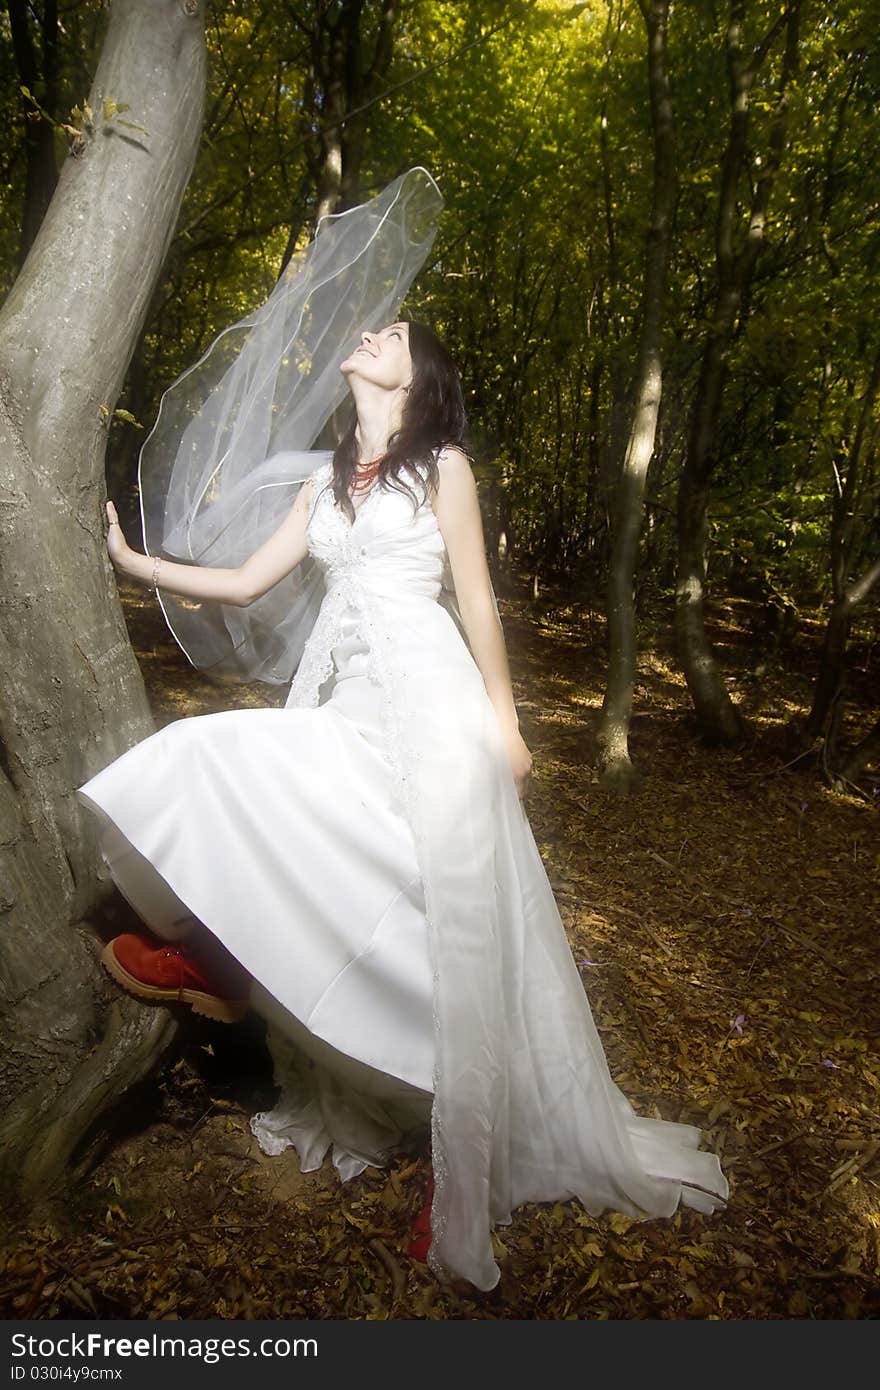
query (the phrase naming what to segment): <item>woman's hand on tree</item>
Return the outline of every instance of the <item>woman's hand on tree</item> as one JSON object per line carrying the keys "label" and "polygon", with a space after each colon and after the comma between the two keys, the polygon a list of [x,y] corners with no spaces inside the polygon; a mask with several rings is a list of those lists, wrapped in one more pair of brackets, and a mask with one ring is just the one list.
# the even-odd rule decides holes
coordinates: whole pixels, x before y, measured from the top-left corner
{"label": "woman's hand on tree", "polygon": [[117,569],[123,569],[125,559],[131,552],[121,528],[115,506],[109,500],[106,504],[106,511],[109,524],[109,529],[107,535],[107,546],[110,559]]}
{"label": "woman's hand on tree", "polygon": [[509,732],[505,737],[505,746],[519,797],[523,797],[528,788],[533,768],[533,762],[532,755],[518,730]]}

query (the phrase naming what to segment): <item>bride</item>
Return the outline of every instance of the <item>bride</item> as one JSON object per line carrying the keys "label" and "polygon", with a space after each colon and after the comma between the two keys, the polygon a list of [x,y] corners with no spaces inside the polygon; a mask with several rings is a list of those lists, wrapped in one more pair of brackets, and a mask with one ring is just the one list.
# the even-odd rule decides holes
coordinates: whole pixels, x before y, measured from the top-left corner
{"label": "bride", "polygon": [[[331,1139],[343,1177],[382,1157],[404,1112],[431,1118],[434,1179],[429,1264],[440,1276],[460,1275],[486,1290],[498,1281],[489,1232],[523,1202],[577,1198],[595,1215],[609,1208],[642,1217],[671,1215],[681,1201],[709,1213],[729,1192],[716,1157],[697,1149],[701,1132],[691,1126],[638,1117],[613,1082],[521,800],[533,763],[518,727],[505,648],[487,567],[476,487],[462,439],[465,421],[460,383],[447,350],[428,327],[403,320],[369,333],[341,366],[356,407],[352,425],[333,455],[315,468],[277,532],[237,568],[215,568],[153,559],[129,548],[109,502],[109,553],[119,572],[195,602],[247,606],[311,556],[320,566],[327,589],[284,709],[236,710],[176,722],[135,747],[87,783],[79,794],[103,819],[105,855],[119,886],[158,935],[130,933],[108,944],[104,959],[120,983],[144,998],[183,999],[214,1018],[239,1018],[250,1001],[270,1018],[282,1097],[277,1112],[255,1117],[254,1130],[266,1148],[295,1141],[303,1158],[319,1159]],[[304,1092],[303,1045],[325,1083],[321,1095]],[[446,564],[459,602],[461,631],[441,597]]]}

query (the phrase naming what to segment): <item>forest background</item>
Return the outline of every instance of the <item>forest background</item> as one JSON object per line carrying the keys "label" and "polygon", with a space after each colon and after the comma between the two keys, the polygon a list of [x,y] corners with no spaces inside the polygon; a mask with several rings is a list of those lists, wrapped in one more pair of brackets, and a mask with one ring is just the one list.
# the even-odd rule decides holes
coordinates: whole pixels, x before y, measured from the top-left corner
{"label": "forest background", "polygon": [[[51,1067],[4,1083],[7,1178],[16,1193],[94,1170],[110,1113],[166,1056],[177,1025],[111,1004],[84,927],[105,910],[90,833],[73,824],[69,793],[94,769],[97,725],[112,727],[120,750],[150,726],[137,668],[118,673],[108,618],[77,639],[91,672],[67,676],[59,631],[82,618],[41,616],[39,593],[82,597],[81,581],[58,558],[78,524],[97,614],[114,605],[112,578],[99,564],[102,481],[134,518],[137,452],[164,389],[228,325],[263,300],[322,215],[362,202],[408,166],[425,165],[447,199],[436,245],[405,306],[437,327],[462,369],[491,563],[513,638],[515,676],[540,763],[535,817],[562,902],[570,894],[573,939],[618,929],[576,916],[606,851],[609,876],[638,824],[656,829],[681,784],[682,757],[695,758],[674,859],[654,840],[651,871],[705,883],[706,865],[681,869],[685,843],[731,835],[709,802],[736,819],[756,790],[764,799],[760,867],[744,858],[729,906],[695,937],[722,980],[734,954],[750,988],[767,972],[766,1015],[826,1028],[816,1060],[822,1085],[851,1064],[854,1089],[821,1144],[806,1138],[808,1166],[844,1145],[818,1192],[858,1179],[859,1246],[829,1217],[832,1281],[805,1281],[766,1296],[788,1314],[863,1309],[865,1272],[877,1268],[877,1079],[866,1056],[875,935],[880,726],[878,666],[880,338],[874,296],[880,252],[879,58],[868,0],[671,4],[661,0],[283,0],[159,3],[205,36],[173,36],[161,65],[135,77],[147,0],[10,0],[0,19],[0,93],[6,134],[0,154],[0,392],[17,462],[3,464],[4,693],[0,698],[4,878],[7,1033],[49,1050]],[[727,930],[736,912],[754,916],[757,884],[790,829],[792,874],[811,873],[839,911],[836,928],[798,913],[731,947]],[[163,121],[175,185],[151,228],[128,222],[111,146],[132,146]],[[132,596],[128,616],[157,718],[194,709],[151,618]],[[800,1099],[769,1107],[764,1151],[784,1154],[814,1131],[779,1128],[780,1116],[815,1103],[797,1060],[789,1080]],[[8,519],[52,477],[55,560],[33,555],[33,522]],[[737,1110],[708,1041],[706,1067],[713,1125]],[[840,1016],[817,1014],[815,968],[836,973]],[[23,319],[52,369],[42,382],[22,366]],[[733,1056],[753,1013],[733,999],[722,1051]],[[685,1268],[674,1296],[701,1317],[710,1305]],[[771,957],[776,944],[802,1008],[783,1006]],[[700,1101],[700,1063],[677,1057],[685,1092]],[[626,1049],[663,1055],[642,1016]],[[619,969],[637,971],[639,952],[615,937]],[[756,1262],[740,1223],[746,1300]],[[591,842],[592,866],[572,864],[571,839]],[[659,948],[661,962],[694,945],[674,936]],[[805,979],[783,953],[800,934]],[[116,83],[91,88],[102,52]],[[610,1269],[581,1296],[621,1287]],[[688,895],[668,909],[670,922],[694,912]],[[88,466],[59,461],[80,439]],[[32,654],[44,641],[49,665],[36,677]],[[804,826],[813,819],[816,839],[805,860]],[[71,965],[58,985],[57,952]]]}

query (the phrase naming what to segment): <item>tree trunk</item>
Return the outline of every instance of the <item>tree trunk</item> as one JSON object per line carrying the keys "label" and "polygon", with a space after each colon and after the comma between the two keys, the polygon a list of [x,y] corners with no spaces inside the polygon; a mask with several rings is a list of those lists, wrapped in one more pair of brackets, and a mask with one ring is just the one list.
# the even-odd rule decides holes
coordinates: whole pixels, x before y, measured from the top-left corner
{"label": "tree trunk", "polygon": [[601,786],[630,791],[638,780],[628,749],[636,659],[634,580],[642,521],[646,476],[654,448],[662,387],[662,330],[676,188],[674,121],[666,64],[668,0],[640,0],[648,38],[648,69],[654,148],[654,169],[652,213],[646,248],[640,337],[634,391],[634,408],[628,443],[616,492],[607,604],[610,649],[608,677],[597,734]]}
{"label": "tree trunk", "polygon": [[842,691],[845,675],[847,644],[852,620],[850,607],[845,598],[833,605],[825,629],[820,669],[816,679],[812,708],[803,729],[802,747],[806,750],[824,733],[829,712],[834,701]]}
{"label": "tree trunk", "polygon": [[794,729],[799,738],[799,745],[805,752],[820,738],[825,741],[827,759],[833,765],[836,760],[835,737],[836,728],[832,728],[831,717],[836,709],[840,714],[840,703],[846,678],[847,644],[854,610],[880,582],[880,560],[878,560],[834,603],[825,630],[821,666],[817,677],[812,708],[801,733],[795,721]]}
{"label": "tree trunk", "polygon": [[844,480],[835,494],[830,537],[830,561],[833,596],[833,604],[826,629],[821,666],[817,676],[812,707],[804,726],[802,744],[805,749],[824,733],[829,709],[841,688],[845,677],[847,645],[853,609],[866,598],[880,577],[880,562],[875,563],[861,580],[847,589],[852,561],[852,546],[854,523],[853,502],[866,445],[875,428],[873,421],[875,404],[880,390],[880,349],[878,347],[860,408],[858,420],[849,452]]}
{"label": "tree trunk", "polygon": [[311,161],[316,187],[315,223],[323,216],[356,206],[359,196],[360,173],[368,124],[366,108],[374,99],[390,65],[393,48],[393,36],[399,8],[399,0],[381,0],[375,41],[369,63],[364,63],[363,13],[365,0],[342,0],[336,22],[325,26],[319,22],[312,38],[312,71],[309,89],[313,98],[319,90],[322,97],[316,112],[319,120],[318,147]]}
{"label": "tree trunk", "polygon": [[[678,568],[676,584],[675,626],[679,656],[702,734],[711,741],[733,742],[742,736],[743,722],[729,695],[705,629],[705,601],[708,497],[714,468],[728,353],[764,239],[768,207],[787,139],[788,91],[798,65],[799,0],[789,3],[747,59],[744,30],[746,0],[731,0],[727,37],[727,59],[730,89],[730,131],[722,169],[716,237],[717,283],[713,313],[702,356],[678,498]],[[750,151],[750,96],[755,79],[777,33],[785,25],[786,45],[763,173],[756,184],[742,246],[736,250],[740,183]]]}
{"label": "tree trunk", "polygon": [[[143,683],[131,651],[102,537],[103,467],[107,425],[164,259],[198,147],[204,100],[206,58],[201,0],[116,0],[89,102],[94,117],[79,154],[68,159],[30,254],[0,314],[0,786],[0,978],[5,1007],[0,1026],[0,1045],[8,1062],[0,1079],[0,1160],[6,1182],[30,1192],[55,1184],[81,1138],[123,1091],[148,1072],[175,1029],[167,1011],[144,1008],[106,985],[97,958],[100,942],[83,920],[100,898],[94,825],[73,799],[75,788],[152,729]],[[129,108],[123,124],[110,102]]]}

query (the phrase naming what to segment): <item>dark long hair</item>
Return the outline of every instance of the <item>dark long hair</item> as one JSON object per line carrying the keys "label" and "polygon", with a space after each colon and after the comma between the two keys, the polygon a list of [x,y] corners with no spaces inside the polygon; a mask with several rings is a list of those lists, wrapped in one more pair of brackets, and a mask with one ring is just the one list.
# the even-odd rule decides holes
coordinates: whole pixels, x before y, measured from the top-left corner
{"label": "dark long hair", "polygon": [[[385,486],[404,493],[412,499],[415,509],[426,498],[429,487],[436,487],[439,479],[435,453],[447,446],[465,447],[466,414],[459,375],[448,349],[432,329],[415,320],[400,319],[407,324],[413,371],[400,426],[389,442],[388,451],[379,468],[375,486]],[[337,503],[352,521],[355,514],[349,492],[358,459],[356,436],[356,412],[333,455],[333,491]],[[418,496],[409,481],[422,483],[422,497]]]}

